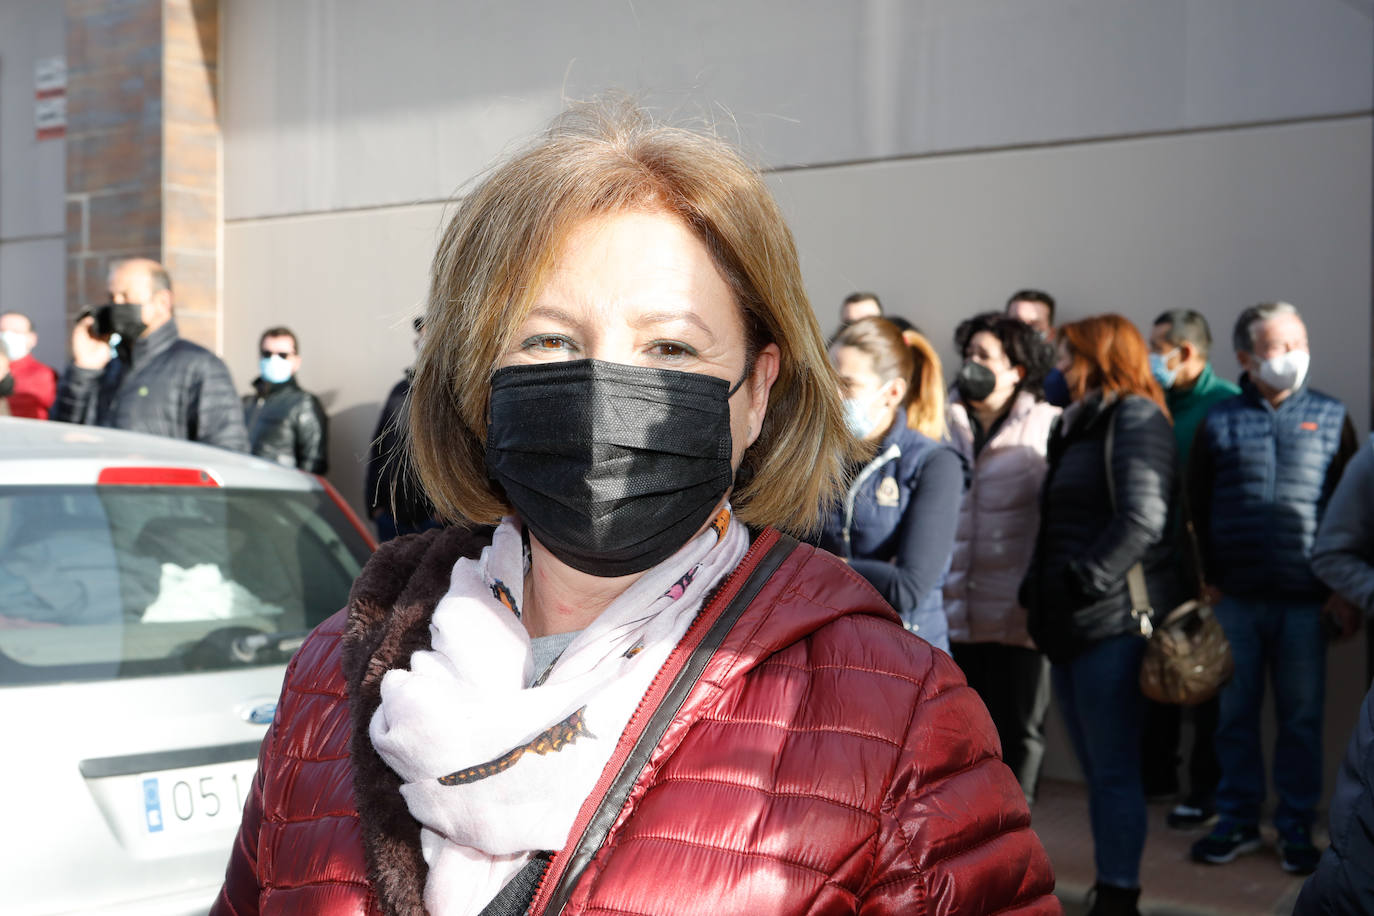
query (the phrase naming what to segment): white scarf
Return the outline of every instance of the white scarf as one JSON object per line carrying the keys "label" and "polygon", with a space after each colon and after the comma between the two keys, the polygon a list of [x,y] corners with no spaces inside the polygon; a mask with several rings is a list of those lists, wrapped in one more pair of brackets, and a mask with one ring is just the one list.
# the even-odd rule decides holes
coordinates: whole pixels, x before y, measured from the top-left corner
{"label": "white scarf", "polygon": [[478,914],[535,851],[562,849],[577,815],[604,770],[620,736],[658,671],[697,615],[706,594],[741,561],[750,543],[744,526],[733,522],[728,505],[711,526],[666,560],[644,573],[570,643],[538,686],[528,687],[534,677],[530,638],[519,618],[525,573],[525,559],[519,523],[505,518],[478,560],[460,559],[453,568],[450,590],[438,604],[431,621],[432,649],[414,652],[408,669],[392,669],[381,679],[381,703],[370,723],[370,739],[383,760],[404,779],[401,791],[412,815],[422,824],[422,851],[429,868],[424,894],[425,909],[434,914]]}

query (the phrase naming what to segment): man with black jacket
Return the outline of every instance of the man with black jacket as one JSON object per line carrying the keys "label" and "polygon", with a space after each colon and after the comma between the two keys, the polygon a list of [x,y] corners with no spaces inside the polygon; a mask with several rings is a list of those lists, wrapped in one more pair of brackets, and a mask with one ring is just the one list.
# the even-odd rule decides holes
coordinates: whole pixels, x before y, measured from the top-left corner
{"label": "man with black jacket", "polygon": [[171,280],[161,263],[138,257],[113,264],[108,275],[109,304],[100,308],[101,328],[91,314],[79,319],[71,337],[73,361],[63,374],[51,418],[68,422],[117,428],[206,443],[237,451],[249,450],[239,400],[227,367],[213,352],[179,337],[173,311]]}
{"label": "man with black jacket", "polygon": [[243,397],[244,421],[248,431],[252,453],[289,467],[295,467],[317,475],[327,472],[327,416],[318,398],[299,387],[296,379],[301,363],[296,335],[287,327],[275,327],[264,331],[260,338],[260,376],[252,382],[256,393]]}

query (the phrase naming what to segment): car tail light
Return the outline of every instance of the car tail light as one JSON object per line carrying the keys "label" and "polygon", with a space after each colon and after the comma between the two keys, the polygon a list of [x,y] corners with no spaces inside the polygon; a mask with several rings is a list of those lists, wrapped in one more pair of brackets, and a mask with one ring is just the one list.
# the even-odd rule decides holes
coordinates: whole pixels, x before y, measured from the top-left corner
{"label": "car tail light", "polygon": [[169,486],[220,487],[220,482],[208,471],[196,468],[162,467],[138,467],[122,466],[103,468],[97,478],[97,485]]}

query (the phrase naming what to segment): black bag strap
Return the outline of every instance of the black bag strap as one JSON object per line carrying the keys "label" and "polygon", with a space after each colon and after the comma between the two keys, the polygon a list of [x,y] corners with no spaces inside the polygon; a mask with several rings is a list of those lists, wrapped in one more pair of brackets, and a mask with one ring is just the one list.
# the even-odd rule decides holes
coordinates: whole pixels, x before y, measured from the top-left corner
{"label": "black bag strap", "polygon": [[[1148,638],[1154,632],[1151,619],[1153,612],[1150,601],[1142,562],[1137,562],[1128,569],[1126,576],[1128,592],[1131,604],[1131,615],[1136,621],[1142,635]],[[1109,501],[1113,514],[1117,512],[1118,508],[1113,470],[1113,454],[1116,422],[1119,404],[1106,419],[1107,425],[1104,441],[1104,455],[1107,486]]]}
{"label": "black bag strap", "polygon": [[576,882],[601,846],[624,805],[640,773],[714,653],[771,576],[799,544],[795,539],[779,532],[778,540],[770,547],[710,628],[670,686],[667,694],[642,732],[583,833],[570,853],[570,860],[547,905],[546,914],[559,914],[566,903]]}
{"label": "black bag strap", "polygon": [[537,853],[519,870],[484,908],[478,916],[525,916],[531,905],[540,883],[550,863],[553,852],[542,851]]}
{"label": "black bag strap", "polygon": [[1195,594],[1200,599],[1205,592],[1206,578],[1200,542],[1197,533],[1186,481],[1181,479],[1179,488],[1183,535],[1185,539],[1188,560],[1191,564],[1191,571],[1195,580]]}

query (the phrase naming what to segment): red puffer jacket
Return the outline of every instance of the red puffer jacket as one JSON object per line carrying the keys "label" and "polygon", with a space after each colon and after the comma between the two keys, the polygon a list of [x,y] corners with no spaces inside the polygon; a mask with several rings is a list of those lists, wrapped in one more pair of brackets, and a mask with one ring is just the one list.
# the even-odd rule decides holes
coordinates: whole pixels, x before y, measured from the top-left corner
{"label": "red puffer jacket", "polygon": [[[765,530],[700,614],[653,684],[540,886],[531,914],[772,914],[1059,913],[1050,863],[1032,830],[1022,792],[997,755],[996,734],[983,707],[948,657],[907,633],[870,585],[833,557]],[[428,622],[458,557],[476,552],[470,535],[452,529],[389,542],[355,584],[348,614],[332,617],[308,639],[289,668],[275,723],[263,743],[257,775],[214,914],[420,914],[426,871],[419,844],[420,829],[399,795],[399,779],[378,757],[366,737],[383,674],[429,644]]]}

